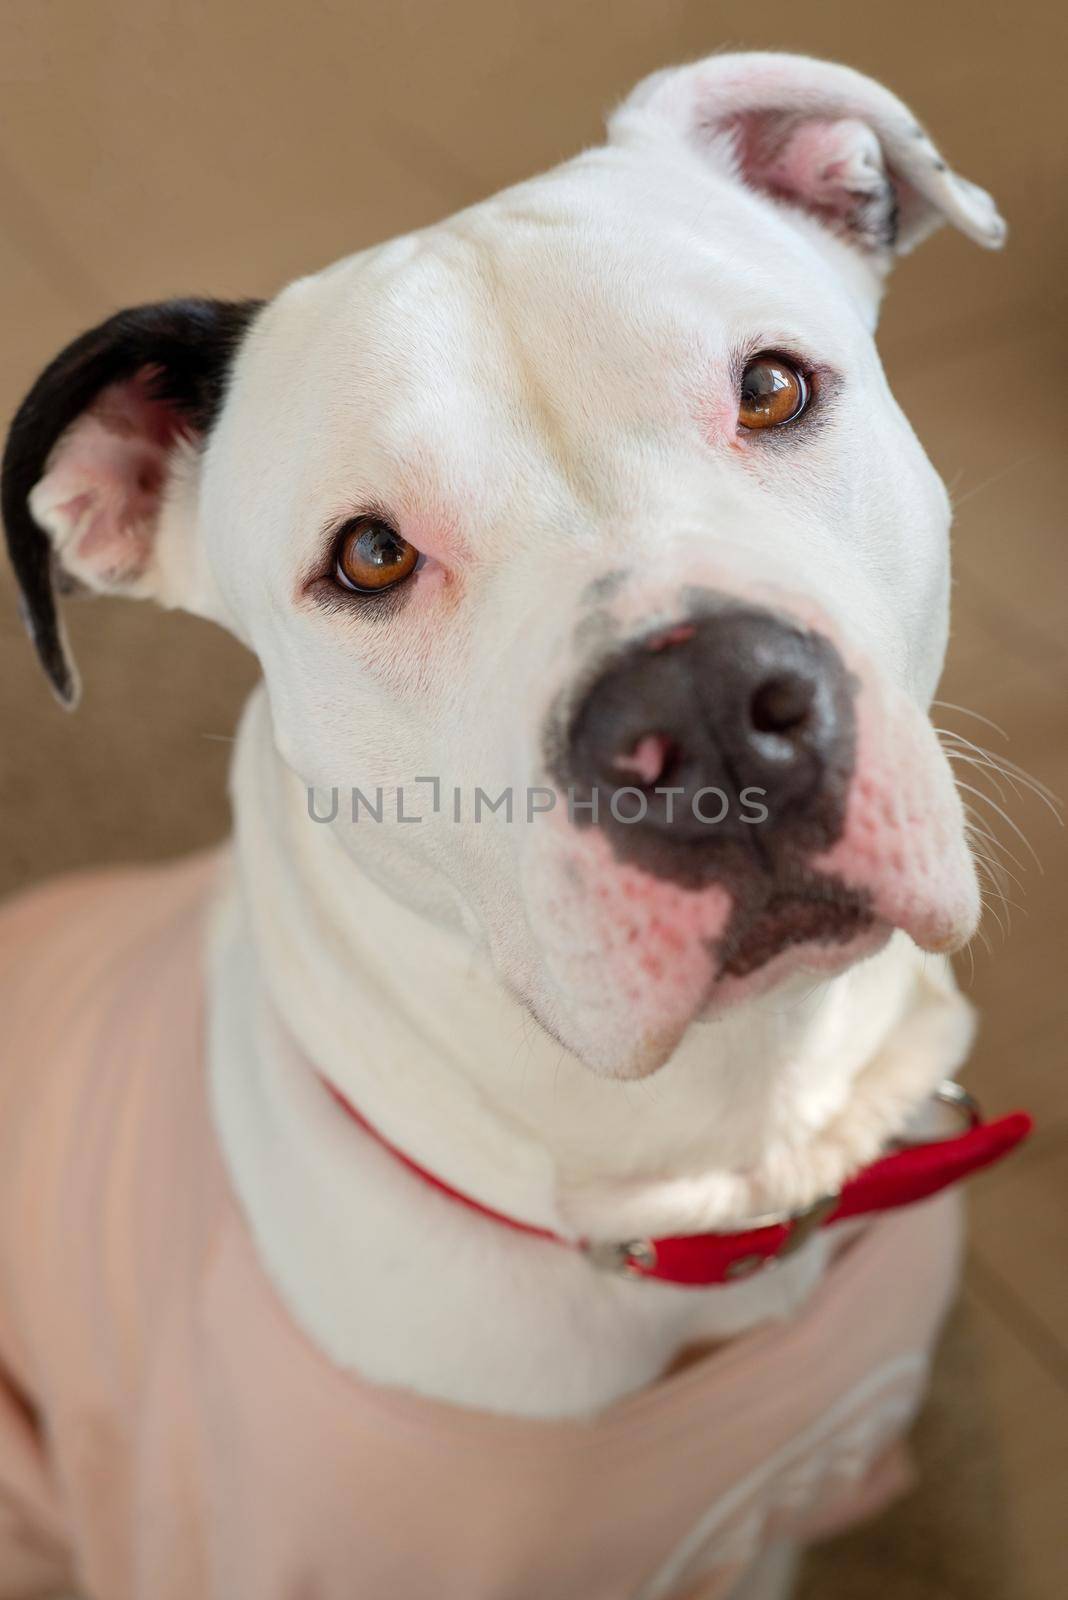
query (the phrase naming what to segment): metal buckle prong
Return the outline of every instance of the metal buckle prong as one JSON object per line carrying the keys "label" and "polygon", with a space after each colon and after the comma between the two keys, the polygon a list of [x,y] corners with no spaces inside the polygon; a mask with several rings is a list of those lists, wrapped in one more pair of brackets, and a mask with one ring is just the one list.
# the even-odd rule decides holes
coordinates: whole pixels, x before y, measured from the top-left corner
{"label": "metal buckle prong", "polygon": [[833,1212],[839,1203],[840,1195],[836,1192],[819,1198],[802,1211],[794,1215],[785,1239],[773,1256],[769,1258],[769,1264],[776,1262],[793,1255],[802,1248]]}
{"label": "metal buckle prong", "polygon": [[594,1266],[603,1271],[612,1272],[625,1276],[638,1276],[655,1268],[657,1259],[655,1246],[650,1239],[634,1239],[627,1241],[599,1241],[587,1242],[583,1248],[587,1257]]}
{"label": "metal buckle prong", "polygon": [[838,1205],[840,1195],[835,1193],[820,1197],[800,1212],[775,1215],[758,1220],[757,1226],[784,1226],[788,1228],[787,1236],[774,1252],[766,1256],[754,1253],[738,1258],[726,1268],[725,1275],[728,1280],[743,1279],[773,1268],[800,1250],[817,1231]]}

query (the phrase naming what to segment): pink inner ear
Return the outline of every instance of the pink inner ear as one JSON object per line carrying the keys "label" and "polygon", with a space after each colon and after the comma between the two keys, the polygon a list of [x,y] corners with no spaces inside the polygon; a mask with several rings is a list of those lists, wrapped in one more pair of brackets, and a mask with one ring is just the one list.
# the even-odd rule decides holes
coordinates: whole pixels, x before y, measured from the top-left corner
{"label": "pink inner ear", "polygon": [[795,115],[756,113],[737,118],[734,130],[737,159],[746,182],[772,196],[795,203],[867,248],[894,243],[895,189],[886,171],[879,139],[865,122],[851,118],[833,119],[799,118]]}
{"label": "pink inner ear", "polygon": [[120,587],[144,576],[150,565],[171,452],[184,429],[175,406],[152,391],[158,372],[147,366],[131,380],[108,387],[56,443],[44,475],[30,495],[30,508],[37,522],[50,533],[67,569],[93,587]]}

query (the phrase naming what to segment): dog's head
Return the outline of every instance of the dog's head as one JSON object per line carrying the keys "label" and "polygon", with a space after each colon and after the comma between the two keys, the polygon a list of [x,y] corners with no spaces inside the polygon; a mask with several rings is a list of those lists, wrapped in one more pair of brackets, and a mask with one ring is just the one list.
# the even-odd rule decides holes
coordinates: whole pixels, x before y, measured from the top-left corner
{"label": "dog's head", "polygon": [[[14,420],[4,468],[4,518],[33,636],[57,694],[71,704],[77,688],[56,608],[55,580],[178,604],[227,624],[261,659],[280,755],[306,784],[342,793],[333,833],[401,898],[468,927],[542,1023],[599,1071],[636,1076],[664,1062],[696,1014],[780,981],[798,966],[832,972],[876,948],[896,926],[929,950],[952,949],[972,934],[978,898],[957,795],[926,714],[942,662],[947,626],[949,509],[943,488],[888,391],[871,335],[890,263],[947,218],[980,243],[998,245],[1004,228],[988,196],[952,173],[905,106],[850,70],[788,56],[726,55],[648,79],[613,116],[607,145],[438,225],[296,282],[267,305],[182,301],[124,312],[74,343],[45,371]],[[354,785],[368,805],[354,825],[348,801]]]}

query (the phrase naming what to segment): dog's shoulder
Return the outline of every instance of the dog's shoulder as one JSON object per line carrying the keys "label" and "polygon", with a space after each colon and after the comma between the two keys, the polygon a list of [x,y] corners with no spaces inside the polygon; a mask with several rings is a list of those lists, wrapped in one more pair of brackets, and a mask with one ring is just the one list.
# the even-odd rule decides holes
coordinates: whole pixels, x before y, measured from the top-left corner
{"label": "dog's shoulder", "polygon": [[77,991],[87,992],[110,970],[125,968],[145,942],[204,905],[220,867],[216,853],[204,853],[175,862],[149,866],[125,866],[74,872],[22,890],[0,904],[0,995],[6,1015],[31,1011],[43,1016]]}
{"label": "dog's shoulder", "polygon": [[161,866],[116,868],[67,875],[20,893],[0,907],[0,1099],[6,1099],[28,1075],[39,1081],[88,1049],[90,1042],[112,1036],[118,1049],[136,1014],[168,983],[183,983],[190,1004],[199,985],[200,927],[219,865],[215,856],[200,856]]}
{"label": "dog's shoulder", "polygon": [[100,1371],[121,1372],[127,1386],[148,1356],[177,1274],[209,1252],[222,1184],[213,1158],[205,1086],[203,953],[205,921],[219,867],[215,859],[201,857],[160,867],[115,869],[62,878],[19,896],[0,909],[0,1368],[33,1376],[46,1404],[78,1416],[105,1389]]}

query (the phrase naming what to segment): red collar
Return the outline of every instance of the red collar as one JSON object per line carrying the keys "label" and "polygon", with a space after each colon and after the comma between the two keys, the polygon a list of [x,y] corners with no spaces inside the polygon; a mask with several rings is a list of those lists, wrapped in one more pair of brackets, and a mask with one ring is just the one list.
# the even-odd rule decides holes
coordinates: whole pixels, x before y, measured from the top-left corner
{"label": "red collar", "polygon": [[1022,1110],[985,1123],[974,1100],[952,1080],[935,1090],[935,1099],[959,1112],[967,1124],[966,1131],[941,1140],[898,1147],[853,1175],[835,1194],[822,1197],[803,1211],[757,1219],[746,1230],[637,1239],[622,1242],[570,1241],[550,1231],[512,1218],[484,1205],[435,1176],[386,1139],[333,1085],[323,1080],[336,1101],[355,1122],[423,1182],[482,1217],[527,1235],[580,1249],[600,1268],[685,1286],[708,1287],[747,1277],[795,1252],[814,1231],[837,1222],[901,1207],[927,1198],[1004,1157],[1030,1133],[1033,1119]]}

